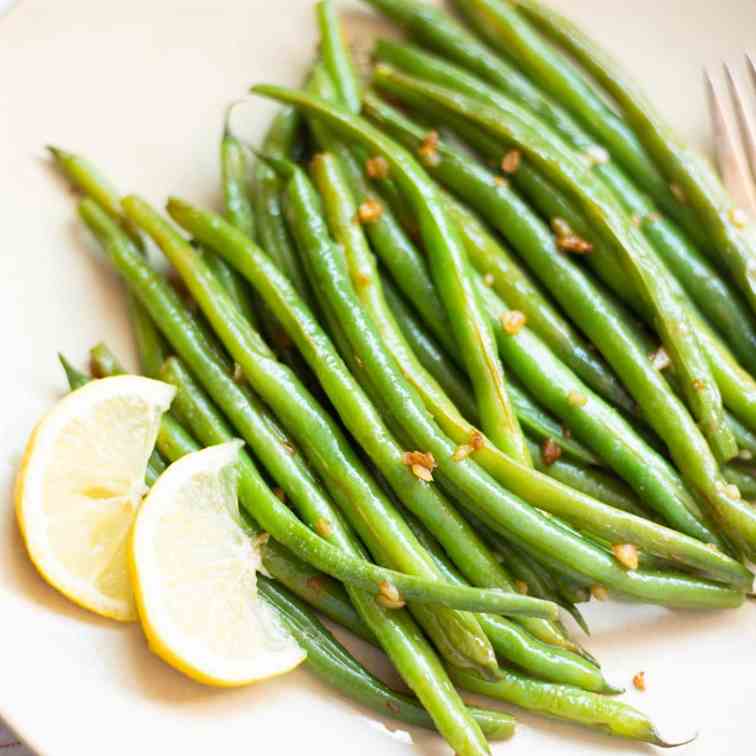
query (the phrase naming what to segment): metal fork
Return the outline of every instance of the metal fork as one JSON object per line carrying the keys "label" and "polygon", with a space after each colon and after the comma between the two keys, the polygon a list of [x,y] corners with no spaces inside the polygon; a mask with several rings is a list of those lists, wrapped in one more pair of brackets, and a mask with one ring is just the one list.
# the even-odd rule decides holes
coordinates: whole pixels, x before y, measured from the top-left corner
{"label": "metal fork", "polygon": [[[709,71],[704,71],[704,76],[713,131],[717,163],[723,182],[737,204],[756,218],[756,128],[754,118],[749,109],[749,104],[734,72],[726,62],[724,68],[729,91],[733,104],[736,117],[734,124],[724,104],[726,94],[720,91]],[[754,90],[756,91],[756,62],[750,54],[745,54],[746,64]]]}

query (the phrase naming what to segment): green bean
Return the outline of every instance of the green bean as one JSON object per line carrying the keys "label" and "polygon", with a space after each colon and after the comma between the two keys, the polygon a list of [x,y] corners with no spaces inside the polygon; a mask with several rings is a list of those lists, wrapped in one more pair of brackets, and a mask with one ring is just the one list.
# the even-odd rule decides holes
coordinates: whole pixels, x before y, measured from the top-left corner
{"label": "green bean", "polygon": [[[369,642],[376,643],[374,635],[356,613],[340,583],[310,566],[276,542],[268,539],[260,548],[265,570],[328,617],[338,622]],[[185,425],[198,429],[204,441],[211,445],[232,440],[234,435],[224,419],[213,406],[177,357],[169,357],[159,372],[159,378],[175,386],[177,391],[169,413]],[[181,430],[176,423],[166,422],[165,427],[161,427],[160,440],[167,457],[172,460],[201,448]],[[101,377],[124,373],[123,369],[114,354],[103,342],[92,350],[93,361]],[[89,378],[75,369],[61,356],[61,360],[72,389],[88,382]],[[148,464],[147,480],[150,484],[166,466],[159,457],[162,467],[154,465],[152,456]],[[246,511],[242,511],[254,533],[260,532],[259,527]]]}
{"label": "green bean", "polygon": [[543,454],[542,447],[538,451],[538,459],[533,456],[534,452],[532,446],[533,441],[540,442],[541,446],[547,442],[555,442],[559,447],[559,453],[571,458],[585,465],[601,466],[603,464],[588,449],[578,442],[567,436],[561,426],[538,406],[533,401],[516,382],[512,380],[512,399],[522,424],[528,433],[531,450],[531,456],[537,469],[542,469],[538,466],[543,463]]}
{"label": "green bean", "polygon": [[[274,582],[258,574],[258,590],[265,601],[278,610],[282,622],[307,652],[307,667],[321,679],[346,693],[351,698],[381,714],[409,724],[426,728],[433,728],[433,721],[416,700],[393,691],[372,675],[346,652],[330,633],[304,605]],[[515,722],[513,718],[502,712],[468,707],[469,712],[487,737],[497,740],[507,739],[513,734]]]}
{"label": "green bean", "polygon": [[[109,258],[130,287],[137,294],[176,352],[201,379],[213,398],[237,427],[242,427],[244,437],[292,499],[307,504],[323,498],[315,479],[305,472],[299,455],[290,455],[291,444],[281,431],[272,432],[270,422],[261,413],[261,405],[235,382],[226,366],[219,363],[190,319],[183,305],[164,279],[148,266],[125,234],[91,200],[85,199],[78,205],[82,219],[97,236]],[[382,582],[392,583],[406,598],[473,610],[499,612],[508,600],[494,591],[448,589],[447,585],[379,567],[363,560],[350,558],[337,548],[330,546],[300,523],[275,496],[264,494],[255,505],[253,515],[271,535],[306,560],[334,577],[368,590],[378,591]]]}
{"label": "green bean", "polygon": [[[561,218],[582,238],[590,240],[594,248],[587,261],[612,290],[652,325],[652,317],[640,305],[638,298],[633,296],[626,284],[626,278],[619,264],[612,258],[609,250],[605,250],[601,241],[592,238],[590,227],[583,217],[563,194],[527,164],[522,164],[516,174],[515,181],[546,218]],[[756,383],[736,362],[733,357],[692,303],[690,314],[699,339],[717,383],[722,391],[724,402],[728,409],[737,411],[752,425],[756,419],[753,410],[756,406]],[[501,146],[494,143],[485,135],[456,120],[454,128],[462,128],[465,133],[486,156],[496,158],[501,155]],[[726,413],[728,424],[735,438],[739,449],[751,450],[754,440],[753,434],[730,413]],[[655,351],[656,345],[647,339],[644,348],[647,352]],[[637,337],[643,342],[643,333],[636,328]]]}
{"label": "green bean", "polygon": [[220,148],[221,177],[223,193],[225,214],[232,224],[253,239],[255,231],[255,224],[254,213],[249,195],[250,178],[244,146],[231,130],[229,121],[233,105],[227,111]]}
{"label": "green bean", "polygon": [[[590,591],[584,586],[557,571],[551,572],[531,555],[518,549],[515,544],[509,543],[500,537],[496,540],[491,542],[507,566],[523,583],[527,593],[542,598],[547,598],[563,606],[571,615],[586,634],[590,636],[590,628],[575,604],[587,600],[585,596],[590,597]],[[564,590],[567,586],[571,590]]]}
{"label": "green bean", "polygon": [[[470,514],[468,518],[470,522],[486,541],[497,551],[503,554],[508,554],[515,548],[528,557],[532,562],[536,562],[546,567],[554,573],[565,574],[579,584],[589,586],[593,584],[591,580],[568,566],[560,563],[558,559],[538,545],[528,544],[518,541],[516,547],[511,537],[496,531],[494,522],[485,515],[479,517]],[[568,527],[563,520],[557,520],[551,519],[552,523],[565,533],[574,534],[574,530]],[[580,537],[594,546],[597,545],[595,539],[583,533]],[[602,543],[599,547],[602,552],[607,553]]]}
{"label": "green bean", "polygon": [[[503,297],[511,299],[511,305],[525,313],[531,326],[552,348],[559,357],[596,391],[613,403],[629,411],[634,411],[634,404],[621,385],[600,358],[590,352],[585,341],[553,307],[515,262],[508,259],[503,249],[497,249],[495,242],[462,209],[458,203],[454,203],[450,209],[462,223],[461,230],[472,262],[480,271],[494,275],[494,285]],[[375,54],[379,60],[386,60],[417,76],[458,88],[466,84],[487,92],[485,84],[439,59],[409,46],[381,40],[376,47]],[[499,146],[495,157],[499,163],[504,154]]]}
{"label": "green bean", "polygon": [[[501,97],[495,108],[453,90],[407,76],[384,64],[378,64],[374,78],[381,88],[416,106],[429,100],[441,109],[465,116],[491,134],[513,143],[536,166],[570,193],[621,262],[623,270],[653,316],[655,326],[680,377],[683,395],[717,459],[726,461],[736,455],[737,447],[724,418],[721,396],[691,325],[687,306],[670,283],[670,276],[646,240],[614,197],[584,162],[556,135],[543,128],[536,119],[513,102]],[[722,496],[713,491],[710,500],[724,527],[735,531],[735,521],[745,522],[742,513],[733,512]],[[622,378],[622,366],[603,354]],[[630,390],[635,389],[634,398],[641,404],[636,387],[624,380]],[[673,426],[668,433],[679,433],[680,429]]]}
{"label": "green bean", "polygon": [[[728,271],[747,299],[753,311],[756,306],[756,235],[752,227],[743,227],[737,210],[712,168],[699,154],[679,140],[636,83],[625,73],[617,62],[566,18],[535,2],[525,2],[522,6],[524,13],[542,30],[566,49],[616,101],[637,138],[660,166],[670,184],[666,193],[667,204],[672,206],[669,212],[695,210],[694,220],[688,214],[688,230],[702,227],[709,244],[705,247],[714,261]],[[572,108],[581,107],[581,99],[561,90],[561,94]],[[597,128],[603,126],[603,118],[592,121]],[[594,101],[600,98],[589,90],[588,94]]]}
{"label": "green bean", "polygon": [[[737,290],[724,280],[675,224],[657,212],[653,202],[628,179],[615,162],[594,158],[591,167],[636,221],[655,251],[679,280],[686,291],[733,347],[741,360],[753,370],[756,365],[756,325],[748,307]],[[476,77],[434,56],[412,47],[393,42],[379,41],[376,50],[377,56],[411,74],[457,90],[495,106],[501,96],[495,89]],[[595,146],[589,136],[565,114],[564,118],[553,116],[559,107],[550,102],[542,103],[537,99],[541,94],[524,98],[516,86],[504,90],[515,100],[538,115],[573,147],[590,155]],[[500,163],[502,156],[502,148],[500,144],[486,156]],[[518,187],[524,183],[519,170],[511,176]],[[533,169],[527,165],[529,174]]]}
{"label": "green bean", "polygon": [[[385,298],[404,336],[424,368],[432,375],[464,417],[474,425],[476,419],[469,397],[470,388],[440,348],[418,322],[390,280],[382,275],[382,286]],[[565,436],[562,428],[529,399],[516,381],[510,380],[510,394],[521,425],[531,437],[544,441],[551,439],[556,440],[565,455],[589,464],[601,464],[594,455],[581,444]],[[426,270],[417,270],[425,266],[412,244],[404,244],[398,247],[390,244],[374,246],[387,265],[410,292],[423,292],[425,286],[431,283]],[[582,476],[590,490],[585,490],[580,485],[572,486],[592,495],[602,489],[615,501],[628,501],[628,491],[617,480],[613,486],[603,474],[595,487],[589,482],[590,475],[574,475],[573,482]],[[430,311],[440,315],[439,331],[445,321],[445,314],[434,306],[438,303],[433,290],[415,297],[430,304]],[[540,452],[536,455],[531,446],[531,456],[536,467],[543,472],[549,472],[548,466],[542,464]],[[632,510],[632,505],[628,503],[619,507]],[[418,284],[415,289],[407,285],[407,281]],[[408,276],[400,277],[405,270]],[[438,321],[427,322],[429,326]]]}
{"label": "green bean", "polygon": [[91,348],[89,353],[90,359],[90,372],[94,378],[101,378],[114,375],[121,375],[126,373],[126,369],[107,346],[104,342],[99,342],[95,346]]}
{"label": "green bean", "polygon": [[[651,364],[633,325],[634,321],[591,279],[556,250],[552,235],[513,192],[496,186],[494,176],[478,166],[472,165],[447,148],[440,146],[438,152],[440,159],[430,170],[441,180],[452,185],[481,211],[487,219],[520,246],[542,278],[548,277],[549,287],[563,306],[582,326],[595,343],[600,345],[627,383],[644,389],[635,392],[647,418],[665,439],[685,477],[707,494],[707,501],[725,509],[729,516],[747,525],[754,514],[727,496],[716,463],[704,439],[687,412],[656,369]],[[700,526],[685,520],[686,514],[680,505],[687,497],[681,486],[670,481],[665,487],[644,488],[644,498],[667,518],[673,515],[675,528],[701,536]],[[595,428],[591,434],[581,435],[574,423],[562,414],[559,407],[545,403],[542,384],[538,390],[528,386],[550,410],[564,421],[584,443],[588,444],[632,486],[636,488],[637,480],[616,464],[630,465],[633,461],[619,454],[614,435],[603,453],[595,446],[606,433],[606,428]],[[420,139],[419,130],[397,115],[395,111],[372,98],[366,98],[366,105],[372,117],[377,117],[410,144],[417,144]],[[520,374],[520,379],[525,383],[539,367],[534,364],[526,375]],[[499,332],[499,346],[515,343],[517,339],[503,339]],[[748,538],[739,532],[732,538],[741,544]],[[581,422],[587,421],[584,405],[579,412]],[[695,513],[697,508],[688,499],[685,506]],[[662,472],[660,459],[656,463],[657,474]],[[605,455],[608,451],[614,455],[614,463]],[[666,478],[670,480],[671,470],[666,470]],[[645,468],[642,473],[647,476],[651,469]],[[677,493],[671,501],[670,494]]]}
{"label": "green bean", "polygon": [[[245,377],[288,427],[350,521],[379,562],[404,569],[429,578],[436,575],[433,565],[403,521],[368,474],[337,425],[287,369],[257,349],[251,327],[237,317],[224,292],[209,275],[196,251],[142,201],[130,196],[123,202],[127,215],[153,237],[169,257],[218,333],[244,371]],[[380,418],[346,370],[337,375],[330,369],[330,381],[308,355],[308,360],[330,397],[334,397],[333,385],[344,386],[344,375],[349,379],[348,403],[359,411],[340,415],[375,457],[382,471],[393,480],[402,479],[406,487],[414,486],[414,502],[427,501],[429,492],[402,461],[403,453],[399,445],[391,443],[387,429],[381,427]],[[434,608],[432,617],[423,607],[410,606],[441,651],[458,663],[482,670],[496,667],[493,652],[473,616],[441,607]],[[554,608],[536,600],[529,606],[514,595],[508,595],[510,611],[553,617]],[[286,314],[275,310],[274,314],[287,327]],[[302,353],[307,355],[307,349],[298,341]],[[316,339],[311,331],[308,344]],[[375,421],[367,424],[365,417]]]}
{"label": "green bean", "polygon": [[81,387],[90,381],[90,377],[81,371],[78,370],[62,353],[58,353],[58,359],[66,375],[70,390],[75,390]]}
{"label": "green bean", "polygon": [[[263,436],[266,428],[249,399],[207,349],[177,297],[159,276],[146,265],[128,239],[92,201],[84,200],[79,207],[81,215],[103,243],[108,256],[172,343],[175,350],[201,379],[215,400],[270,469],[283,470],[282,483],[293,500],[308,510],[321,497],[319,487],[303,473],[298,455],[280,454],[281,438]],[[404,610],[385,610],[375,601],[352,590],[351,597],[358,605],[361,614],[408,684],[428,710],[439,730],[459,752],[464,754],[487,753],[487,748],[477,727],[469,722],[457,695],[430,647]],[[427,595],[451,606],[446,584],[421,580],[375,566],[361,559],[362,552],[350,539],[339,539],[347,549],[334,547],[301,524],[269,490],[251,462],[243,466],[241,480],[247,480],[249,495],[242,499],[255,519],[274,537],[306,560],[334,576],[373,591],[379,590],[383,581],[394,586],[405,596],[410,597],[413,587],[419,597]]]}
{"label": "green bean", "polygon": [[[436,516],[429,520],[426,509],[424,520],[444,544],[473,582],[513,590],[512,586],[493,559],[482,558],[481,544],[470,538],[470,533],[464,522],[459,521],[441,500],[431,507]],[[561,647],[581,651],[557,627],[540,619],[529,617],[521,617],[515,619],[543,641]],[[352,154],[347,150],[320,124],[313,122],[312,127],[319,142],[336,150],[352,180],[363,186],[364,182]],[[316,66],[313,72],[310,85],[313,90],[331,98],[335,97],[335,89],[323,69]],[[337,319],[329,318],[333,331],[340,331]],[[471,414],[475,412],[474,402],[469,402]],[[346,222],[351,222],[351,209],[346,215]],[[341,353],[347,357],[352,352],[348,348]],[[364,378],[364,372],[357,369],[357,374]],[[400,491],[406,491],[400,479]],[[325,306],[326,315],[331,315]]]}
{"label": "green bean", "polygon": [[[351,304],[348,310],[345,306],[341,312],[343,325],[346,330],[353,321],[353,334],[350,339],[353,348],[357,350],[366,369],[375,375],[376,371],[370,366],[378,361],[381,347],[373,347],[372,351],[360,348],[360,343],[366,339],[374,328],[373,324],[364,317],[360,318],[361,309]],[[345,271],[335,264],[328,264],[328,251],[322,248],[313,263],[322,265],[319,275],[319,283],[332,299],[336,299],[337,295],[347,298],[348,294]],[[450,452],[448,441],[443,447],[444,443],[436,433],[437,440],[430,441],[430,433],[426,432],[424,442],[426,449],[432,442],[434,449],[444,449],[444,454],[432,452],[437,457],[440,470],[444,473],[449,463],[445,464],[448,459],[453,469],[462,469],[463,463],[453,462],[453,446]],[[408,417],[409,407],[414,403],[418,410],[417,416],[427,423],[427,417],[419,404],[419,398],[408,390],[401,405],[401,417]],[[392,381],[393,385],[401,385],[401,378],[397,376],[393,361],[385,355],[383,359],[385,367],[393,370]],[[389,385],[388,379],[380,384],[381,391],[386,391]],[[419,421],[413,428],[413,433],[418,433]],[[373,339],[380,343],[377,333],[373,332]],[[340,248],[332,247],[332,255]],[[331,285],[330,291],[325,288],[326,284]],[[357,298],[352,290],[351,297]]]}
{"label": "green bean", "polygon": [[728,421],[737,441],[739,450],[738,460],[751,460],[756,452],[756,435],[735,417],[729,414]]}
{"label": "green bean", "polygon": [[338,92],[338,100],[343,103],[348,110],[358,113],[361,105],[361,95],[357,78],[339,27],[333,3],[329,0],[322,0],[316,4],[316,11],[320,36],[320,50],[326,68]]}
{"label": "green bean", "polygon": [[[166,377],[179,384],[177,411],[186,417],[187,421],[206,443],[217,443],[222,439],[231,437],[231,432],[220,415],[200,389],[191,383],[191,379],[178,363],[166,364]],[[424,664],[433,663],[428,657],[429,648],[418,647],[416,633],[410,621],[397,624],[380,615],[381,611],[369,598],[367,608],[363,596],[347,587],[348,594],[373,628],[377,625],[398,654],[409,651],[414,656],[419,654],[419,661]],[[360,615],[354,616],[348,601],[344,602],[343,597],[332,595],[324,601],[323,590],[325,576],[315,574],[314,582],[305,575],[295,574],[293,583],[301,588],[303,579],[306,593],[305,598],[340,623],[345,616],[350,621],[347,626],[356,630],[371,642],[375,636],[373,630],[365,626]],[[286,580],[292,570],[279,568],[282,561],[286,564],[288,553],[279,547],[276,554],[276,542],[270,540],[262,546],[263,565],[278,579]],[[347,545],[354,543],[346,536],[340,518],[329,515],[332,526],[337,532],[336,540],[347,538]],[[303,512],[311,520],[324,513],[321,507],[303,507]],[[247,489],[241,488],[240,494],[243,498]],[[414,665],[415,659],[404,659]],[[293,564],[294,572],[298,573],[297,565]],[[357,546],[357,553],[361,553],[361,547]],[[333,616],[334,608],[339,616]],[[456,703],[452,700],[452,709]]]}
{"label": "green bean", "polygon": [[[258,161],[255,168],[256,180],[256,190],[254,196],[257,240],[304,298],[309,297],[309,289],[286,226],[280,197],[281,185],[277,175],[262,161]],[[294,108],[284,107],[276,115],[264,139],[262,147],[264,153],[273,157],[288,158],[292,152],[296,134],[299,127],[299,116]]]}
{"label": "green bean", "polygon": [[[428,727],[433,721],[414,700],[393,692],[375,678],[341,646],[335,640],[308,609],[292,595],[262,575],[257,575],[258,589],[265,600],[272,600],[275,606],[282,614],[281,619],[308,654],[307,665],[322,679],[341,690],[354,699],[383,713],[383,707],[388,708],[390,714],[403,721]],[[159,440],[163,450],[174,459],[200,447],[168,416],[161,425]],[[495,738],[505,738],[511,735],[514,721],[510,716],[491,711],[470,708],[468,714],[478,723],[483,733]],[[283,562],[296,571],[296,563],[290,562],[291,553],[269,540],[262,548],[263,566],[277,578],[275,570]],[[388,628],[388,637],[394,640],[398,637],[407,644],[408,634],[401,629],[398,634],[395,629]],[[253,520],[253,532],[259,532],[259,528]],[[409,637],[410,652],[415,651],[411,647],[414,639]],[[270,559],[274,553],[279,559]]]}
{"label": "green bean", "polygon": [[[727,421],[740,449],[753,450],[754,437],[753,430],[756,426],[756,382],[739,364],[708,323],[695,307],[691,307],[692,321],[717,383],[720,387],[725,404],[732,414],[727,413]],[[542,212],[547,216],[564,218],[578,233],[590,239],[590,229],[585,220],[566,198],[533,172],[523,166],[518,172],[520,184],[526,179],[529,198],[539,204]],[[637,311],[640,316],[650,322],[651,318],[626,286],[626,279],[621,268],[612,258],[608,250],[603,250],[600,241],[594,245],[594,252],[589,258],[589,263],[614,293]],[[646,342],[646,350],[656,348],[651,342]]]}
{"label": "green bean", "polygon": [[223,259],[215,255],[207,254],[205,260],[236,305],[248,320],[257,328],[258,319],[255,310],[255,306],[252,300],[248,285]]}
{"label": "green bean", "polygon": [[[228,226],[212,215],[191,209],[183,203],[174,201],[169,204],[169,211],[185,226],[189,225],[215,248],[223,253],[261,292],[270,304],[278,303],[276,310],[279,314],[285,311],[281,308],[281,304],[290,305],[294,300],[293,294],[287,291],[287,284],[276,275],[275,269],[253,245],[248,244]],[[549,625],[529,617],[518,620],[540,638],[548,642],[574,649],[574,645],[554,631]],[[457,540],[453,535],[462,532],[458,527],[446,534],[445,528],[441,528],[440,537],[454,554],[454,545]],[[300,344],[312,347],[314,343],[311,338],[315,326],[308,326],[304,329]],[[498,573],[494,570],[484,571],[483,576],[487,575],[489,580]],[[290,322],[290,332],[294,332],[297,325],[296,318]],[[478,557],[478,552],[472,551],[469,555]],[[276,284],[271,288],[267,285],[272,281]],[[277,293],[283,289],[283,296]]]}
{"label": "green bean", "polygon": [[[121,218],[120,195],[112,184],[103,176],[99,172],[91,162],[80,156],[53,146],[47,147],[53,157],[56,165],[75,188],[84,194],[91,197],[113,218],[117,220]],[[133,227],[129,230],[134,231]]]}
{"label": "green bean", "polygon": [[161,365],[167,354],[167,344],[143,308],[133,296],[129,295],[127,302],[129,317],[142,373],[149,377],[155,377],[159,371]]}
{"label": "green bean", "polygon": [[[615,492],[611,479],[606,479],[593,487],[591,478],[595,478],[596,473],[591,470],[591,476],[585,480],[585,474],[579,470],[558,463],[555,467],[546,471],[564,482],[600,500],[604,500],[621,508],[641,514],[623,491]],[[408,277],[416,284],[412,291],[423,291],[428,281],[426,272],[423,280],[423,263],[418,259],[417,252],[410,246],[405,245],[401,250],[401,263],[400,270],[408,272]],[[428,349],[427,338],[422,346]],[[434,306],[425,309],[434,312]],[[586,486],[580,484],[581,479],[585,481]],[[565,477],[560,477],[559,472],[565,473]],[[425,296],[433,296],[431,292]],[[407,320],[405,312],[403,320]],[[387,250],[381,249],[384,254]]]}
{"label": "green bean", "polygon": [[[341,166],[332,155],[320,154],[312,161],[312,170],[323,200],[324,208],[334,239],[346,249],[352,279],[360,295],[364,306],[378,326],[384,340],[408,379],[421,391],[426,387],[435,392],[436,401],[445,403],[447,413],[458,413],[443,395],[439,386],[433,384],[433,378],[425,372],[404,340],[383,299],[373,256],[368,247],[360,226],[353,222],[357,209]],[[441,525],[437,514],[434,530],[462,566],[469,561],[469,554],[481,549],[481,543],[475,539],[470,540],[470,531],[462,519],[440,498],[429,506],[438,513],[449,510],[446,523]],[[486,573],[495,572],[495,561],[489,558],[488,565],[469,574],[473,581],[486,580]],[[398,497],[416,511],[411,502],[406,502],[407,482],[400,478],[392,485]],[[459,418],[464,427],[460,434],[460,443],[467,441],[476,429]],[[434,415],[439,416],[442,412],[436,413],[429,407]],[[329,241],[324,238],[323,243],[327,245]]]}
{"label": "green bean", "polygon": [[663,747],[675,745],[662,740],[646,716],[623,702],[571,687],[533,680],[510,670],[502,671],[502,678],[494,682],[484,682],[461,671],[451,670],[451,678],[459,685],[470,691],[508,702],[549,717],[565,720],[588,727],[609,735],[633,739]]}
{"label": "green bean", "polygon": [[[93,198],[115,220],[121,224],[134,241],[141,249],[141,240],[137,230],[122,216],[119,193],[91,162],[82,157],[55,147],[48,147],[56,165],[76,189]],[[142,371],[147,376],[153,377],[162,363],[166,346],[164,341],[135,297],[127,291],[127,308]]]}
{"label": "green bean", "polygon": [[[531,451],[535,466],[538,471],[591,498],[617,509],[648,519],[650,514],[643,508],[631,489],[613,474],[604,471],[561,456],[554,461],[546,461],[543,448],[532,444]],[[553,439],[561,450],[563,442],[561,436]]]}
{"label": "green bean", "polygon": [[[597,692],[613,694],[621,692],[607,683],[598,668],[572,652],[556,649],[533,638],[523,630],[505,619],[491,615],[481,615],[480,620],[482,626],[491,640],[498,655],[517,665],[529,674],[539,678]],[[440,545],[412,515],[405,513],[408,523],[433,559],[447,581],[463,584],[464,580],[448,559]]]}
{"label": "green bean", "polygon": [[[472,424],[477,423],[477,408],[472,397],[472,390],[467,379],[427,331],[422,328],[416,314],[398,290],[392,279],[385,273],[379,273],[385,299],[408,344],[422,365],[435,379],[463,416]],[[517,414],[522,426],[527,427],[522,415]],[[517,394],[511,391],[516,409]]]}
{"label": "green bean", "polygon": [[[737,361],[732,353],[715,333],[709,324],[693,307],[690,313],[697,336],[704,350],[716,381],[721,391],[725,404],[729,410],[753,432],[756,432],[756,381]],[[609,257],[598,255],[593,256],[592,264],[604,281],[617,293],[620,289],[619,279],[616,275],[616,270]],[[623,286],[620,296],[627,297],[627,287]],[[631,306],[638,304],[630,301]],[[640,310],[641,316],[646,314]]]}

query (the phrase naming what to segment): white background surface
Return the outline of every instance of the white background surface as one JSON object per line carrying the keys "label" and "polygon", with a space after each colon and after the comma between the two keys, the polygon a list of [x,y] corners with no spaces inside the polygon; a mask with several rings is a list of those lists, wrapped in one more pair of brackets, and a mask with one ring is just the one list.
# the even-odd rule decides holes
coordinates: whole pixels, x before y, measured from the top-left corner
{"label": "white background surface", "polygon": [[[399,729],[350,704],[300,670],[283,679],[235,692],[212,691],[185,680],[148,654],[138,627],[121,627],[78,610],[46,586],[26,561],[10,507],[12,479],[26,438],[35,420],[63,390],[64,380],[54,355],[59,349],[78,361],[95,341],[105,338],[120,354],[131,355],[121,290],[105,264],[82,244],[71,199],[45,162],[43,145],[49,142],[89,154],[124,188],[159,203],[172,191],[198,202],[217,203],[217,147],[224,105],[257,80],[297,84],[311,57],[315,32],[310,0],[179,0],[114,2],[22,0],[0,23],[0,214],[2,233],[0,319],[5,359],[0,374],[0,713],[41,753],[53,756],[123,755],[136,753],[239,754],[262,748],[284,753],[441,754],[449,751],[434,734]],[[680,754],[753,754],[752,726],[756,686],[756,607],[718,614],[679,613],[610,603],[590,606],[587,613],[594,635],[588,643],[612,681],[629,686],[632,674],[645,669],[648,692],[629,691],[625,699],[652,713],[662,732],[676,738],[700,731],[700,738]],[[701,65],[756,50],[756,4],[751,0],[633,0],[559,0],[631,65],[686,136],[701,145],[708,130],[701,84]],[[649,753],[650,748],[616,741],[522,714],[516,740],[493,749],[500,754],[564,754]],[[272,105],[256,99],[238,125],[250,138],[260,135]],[[350,28],[363,27],[367,11],[347,2]]]}

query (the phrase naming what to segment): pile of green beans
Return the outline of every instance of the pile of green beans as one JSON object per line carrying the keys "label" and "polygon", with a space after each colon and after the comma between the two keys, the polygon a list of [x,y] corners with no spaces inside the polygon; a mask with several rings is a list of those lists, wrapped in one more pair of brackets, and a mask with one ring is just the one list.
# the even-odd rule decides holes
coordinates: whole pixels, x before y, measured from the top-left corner
{"label": "pile of green beans", "polygon": [[[250,90],[282,104],[257,151],[238,138],[226,113],[220,144],[222,214],[170,197],[164,217],[135,194],[122,198],[88,160],[58,148],[49,148],[56,166],[83,195],[78,212],[124,283],[140,372],[177,388],[147,467],[147,486],[181,455],[240,436],[247,444],[240,455],[239,507],[263,560],[257,590],[307,653],[307,665],[317,677],[360,704],[412,726],[434,728],[463,756],[489,754],[488,740],[509,738],[516,724],[509,714],[465,705],[460,689],[613,735],[668,747],[646,716],[611,696],[621,692],[563,625],[560,606],[588,633],[578,604],[608,595],[674,608],[735,609],[751,594],[753,577],[745,561],[756,556],[755,468],[756,451],[756,243],[707,165],[675,140],[635,83],[583,32],[537,0],[454,0],[462,21],[419,0],[366,0],[409,34],[412,42],[378,40],[370,83],[359,80],[333,3],[325,0],[316,5],[319,52],[302,91],[261,83]],[[321,623],[319,614],[383,651],[413,694],[399,694],[370,674]],[[89,354],[94,379],[126,372],[107,346],[98,343]],[[147,237],[163,252],[184,292],[183,298],[143,255]],[[60,356],[71,390],[93,380]]]}

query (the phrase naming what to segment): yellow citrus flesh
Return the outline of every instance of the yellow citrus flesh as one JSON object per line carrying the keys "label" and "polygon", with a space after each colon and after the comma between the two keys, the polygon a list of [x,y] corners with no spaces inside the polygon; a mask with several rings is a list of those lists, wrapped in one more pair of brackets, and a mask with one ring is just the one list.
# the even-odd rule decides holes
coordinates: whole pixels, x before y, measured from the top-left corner
{"label": "yellow citrus flesh", "polygon": [[162,413],[168,408],[176,390],[168,384],[142,377],[124,375],[93,381],[61,399],[38,424],[28,442],[16,483],[15,499],[17,516],[31,559],[45,580],[78,604],[99,614],[123,621],[135,621],[137,616],[128,570],[128,541],[133,520],[145,491],[144,478],[147,462],[155,442]]}
{"label": "yellow citrus flesh", "polygon": [[231,688],[285,673],[303,661],[306,654],[279,624],[273,610],[256,595],[256,571],[260,564],[259,552],[241,522],[236,496],[238,452],[242,442],[233,441],[190,454],[173,463],[158,479],[141,507],[134,524],[130,548],[130,567],[140,618],[151,649],[173,667],[202,683]]}

